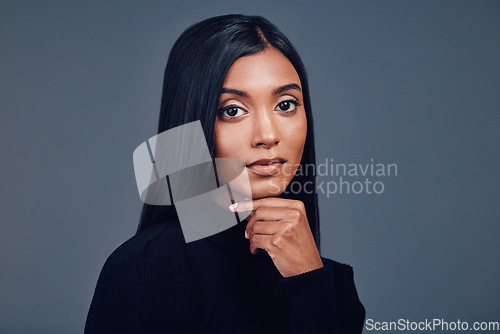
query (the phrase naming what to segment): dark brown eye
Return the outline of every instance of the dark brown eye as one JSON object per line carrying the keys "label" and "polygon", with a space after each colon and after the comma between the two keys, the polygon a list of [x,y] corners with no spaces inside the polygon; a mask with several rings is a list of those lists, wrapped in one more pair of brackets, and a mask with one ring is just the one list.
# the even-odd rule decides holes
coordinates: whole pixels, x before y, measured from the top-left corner
{"label": "dark brown eye", "polygon": [[291,105],[292,104],[288,101],[284,101],[279,104],[280,109],[284,111],[288,111],[290,109]]}
{"label": "dark brown eye", "polygon": [[293,112],[299,104],[299,103],[293,100],[284,100],[286,101],[282,101],[277,105],[277,109],[284,112]]}
{"label": "dark brown eye", "polygon": [[219,111],[221,115],[225,116],[227,118],[234,118],[242,116],[245,112],[241,107],[235,106],[229,106],[224,108]]}
{"label": "dark brown eye", "polygon": [[238,108],[233,107],[231,108],[230,108],[226,111],[228,116],[235,116],[238,112]]}

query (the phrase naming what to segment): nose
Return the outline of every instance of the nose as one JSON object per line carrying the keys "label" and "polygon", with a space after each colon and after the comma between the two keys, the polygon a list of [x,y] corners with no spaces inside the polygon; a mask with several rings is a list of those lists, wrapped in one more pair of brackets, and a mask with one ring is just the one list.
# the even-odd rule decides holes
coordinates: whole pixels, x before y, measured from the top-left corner
{"label": "nose", "polygon": [[276,145],[280,142],[279,133],[279,127],[276,121],[273,117],[274,112],[270,111],[264,111],[256,113],[253,124],[254,127],[253,132],[252,143],[252,147],[258,148],[259,147],[270,148]]}

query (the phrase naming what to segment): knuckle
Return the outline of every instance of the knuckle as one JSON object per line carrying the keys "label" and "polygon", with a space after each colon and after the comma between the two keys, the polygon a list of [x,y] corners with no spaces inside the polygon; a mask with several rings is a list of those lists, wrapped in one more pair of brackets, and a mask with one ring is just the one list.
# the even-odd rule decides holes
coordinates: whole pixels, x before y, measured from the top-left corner
{"label": "knuckle", "polygon": [[297,209],[294,209],[290,210],[290,217],[294,219],[296,219],[301,218],[302,214],[303,213],[299,210]]}
{"label": "knuckle", "polygon": [[260,217],[260,216],[263,212],[263,207],[259,207],[255,209],[254,212],[253,217],[257,218]]}
{"label": "knuckle", "polygon": [[272,243],[273,246],[279,248],[282,242],[282,238],[278,236],[278,237],[273,238]]}
{"label": "knuckle", "polygon": [[305,208],[304,203],[300,200],[292,200],[292,207],[296,209],[300,210]]}

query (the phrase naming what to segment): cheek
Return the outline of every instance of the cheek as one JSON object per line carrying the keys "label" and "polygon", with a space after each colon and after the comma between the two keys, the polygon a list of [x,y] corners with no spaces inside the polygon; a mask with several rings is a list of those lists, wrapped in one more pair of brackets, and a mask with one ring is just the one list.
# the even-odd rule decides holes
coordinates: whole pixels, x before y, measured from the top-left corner
{"label": "cheek", "polygon": [[243,137],[240,130],[239,132],[234,126],[227,126],[224,124],[218,124],[217,121],[214,129],[215,137],[215,157],[235,157],[235,153],[239,152],[239,148],[241,145]]}
{"label": "cheek", "polygon": [[287,132],[288,142],[291,144],[290,147],[292,149],[299,155],[299,160],[300,160],[304,146],[307,134],[307,123],[305,114],[301,119],[287,126]]}

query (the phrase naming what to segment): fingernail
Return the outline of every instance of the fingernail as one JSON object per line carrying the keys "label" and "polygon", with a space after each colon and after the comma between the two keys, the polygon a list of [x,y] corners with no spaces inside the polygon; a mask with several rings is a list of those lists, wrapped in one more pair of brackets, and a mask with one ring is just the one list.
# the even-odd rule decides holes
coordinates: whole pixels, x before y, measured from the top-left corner
{"label": "fingernail", "polygon": [[246,230],[245,231],[245,238],[248,239],[248,234]]}
{"label": "fingernail", "polygon": [[229,206],[229,211],[230,209],[233,213],[236,208],[238,203],[235,203]]}

